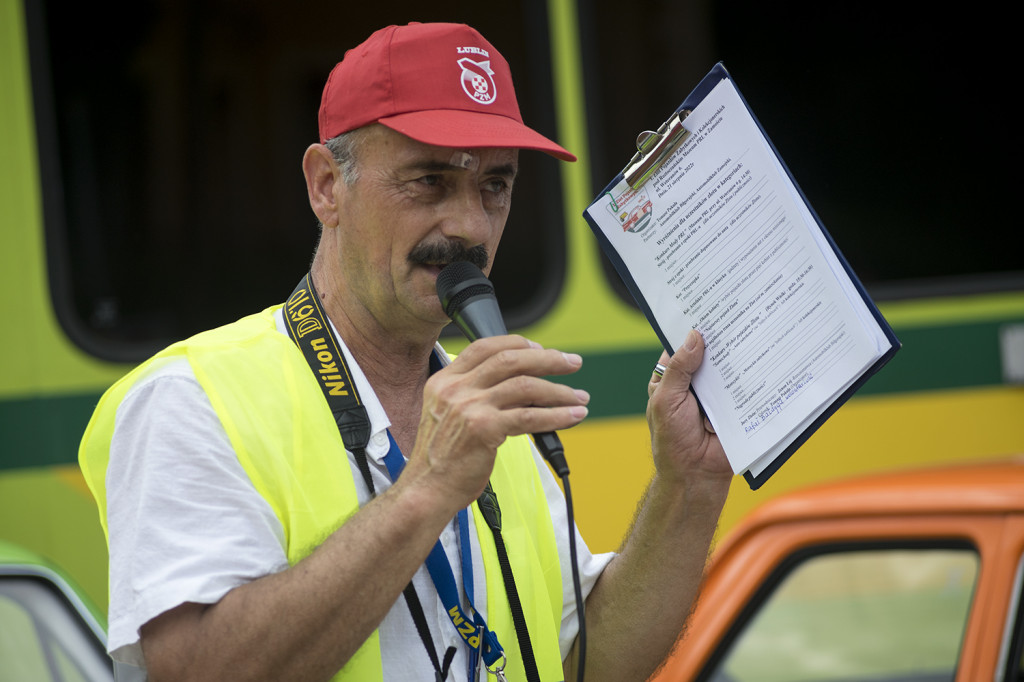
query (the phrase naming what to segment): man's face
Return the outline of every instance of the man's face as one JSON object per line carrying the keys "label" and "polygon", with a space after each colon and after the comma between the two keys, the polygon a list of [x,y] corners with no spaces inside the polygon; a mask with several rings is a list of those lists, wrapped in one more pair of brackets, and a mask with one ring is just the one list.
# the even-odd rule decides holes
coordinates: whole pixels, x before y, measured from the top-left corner
{"label": "man's face", "polygon": [[358,178],[351,186],[339,181],[335,187],[339,211],[339,266],[350,293],[381,325],[397,330],[404,326],[438,326],[448,322],[436,297],[435,280],[443,266],[455,260],[471,260],[488,273],[509,212],[512,186],[518,163],[518,149],[487,149],[459,150],[422,144],[378,124],[367,130],[357,152]]}

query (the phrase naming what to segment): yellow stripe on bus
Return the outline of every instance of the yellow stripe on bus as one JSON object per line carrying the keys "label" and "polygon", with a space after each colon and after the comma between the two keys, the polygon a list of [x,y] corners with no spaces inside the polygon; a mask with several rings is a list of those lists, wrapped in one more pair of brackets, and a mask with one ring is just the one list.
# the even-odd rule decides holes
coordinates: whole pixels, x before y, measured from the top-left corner
{"label": "yellow stripe on bus", "polygon": [[[846,404],[758,491],[750,491],[742,477],[735,480],[719,525],[720,536],[754,507],[781,493],[825,480],[890,469],[1024,453],[1024,387],[996,387],[922,393],[901,393],[857,398]],[[596,551],[616,550],[629,525],[636,505],[653,470],[646,423],[642,415],[594,421],[560,433],[572,473],[571,482],[578,524],[590,547]]]}

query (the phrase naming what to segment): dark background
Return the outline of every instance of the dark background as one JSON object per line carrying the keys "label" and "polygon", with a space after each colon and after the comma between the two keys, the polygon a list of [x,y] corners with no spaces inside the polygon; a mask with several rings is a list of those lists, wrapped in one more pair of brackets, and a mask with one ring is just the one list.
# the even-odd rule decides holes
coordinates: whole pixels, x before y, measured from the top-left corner
{"label": "dark background", "polygon": [[[325,76],[346,50],[383,25],[417,20],[463,21],[478,27],[512,65],[525,120],[556,140],[546,6],[539,0],[489,4],[444,0],[425,6],[403,0],[363,7],[335,2],[248,0],[122,0],[95,6],[51,0],[26,3],[53,296],[61,323],[82,347],[106,359],[137,361],[166,343],[283,300],[307,267],[317,238],[300,168],[302,152],[316,137],[316,113]],[[592,186],[598,192],[630,158],[637,132],[657,127],[717,60],[723,61],[825,225],[876,299],[1020,289],[1024,280],[1016,206],[1020,136],[1008,102],[1019,81],[1013,22],[996,2],[977,2],[955,14],[874,1],[855,5],[803,1],[777,3],[578,0]],[[510,329],[542,316],[557,298],[565,271],[563,213],[557,163],[540,154],[524,152],[511,218],[493,276]]]}
{"label": "dark background", "polygon": [[1010,102],[1020,81],[1019,33],[1004,4],[984,0],[951,12],[911,2],[642,2],[623,12],[611,1],[593,0],[586,18],[598,40],[589,42],[590,57],[601,65],[589,74],[588,86],[600,104],[588,108],[593,121],[597,175],[607,181],[631,154],[635,133],[658,126],[716,61],[722,60],[829,231],[876,298],[950,294],[1021,287],[1024,257],[1017,206],[1021,136]]}

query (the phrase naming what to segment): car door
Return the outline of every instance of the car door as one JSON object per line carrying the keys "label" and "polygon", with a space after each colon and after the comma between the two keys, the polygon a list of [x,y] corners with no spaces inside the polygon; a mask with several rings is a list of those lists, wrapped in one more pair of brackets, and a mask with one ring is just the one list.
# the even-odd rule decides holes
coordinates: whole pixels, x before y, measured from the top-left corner
{"label": "car door", "polygon": [[72,589],[59,575],[43,566],[34,564],[0,563],[0,680],[8,682],[109,682],[114,679],[111,662],[104,649],[105,633]]}
{"label": "car door", "polygon": [[988,627],[1005,619],[1009,580],[999,577],[994,565],[1005,560],[1004,521],[995,515],[943,515],[808,519],[759,528],[727,546],[717,558],[684,640],[655,679],[713,682],[836,682],[869,679],[879,682],[964,682],[991,678],[1001,627]]}

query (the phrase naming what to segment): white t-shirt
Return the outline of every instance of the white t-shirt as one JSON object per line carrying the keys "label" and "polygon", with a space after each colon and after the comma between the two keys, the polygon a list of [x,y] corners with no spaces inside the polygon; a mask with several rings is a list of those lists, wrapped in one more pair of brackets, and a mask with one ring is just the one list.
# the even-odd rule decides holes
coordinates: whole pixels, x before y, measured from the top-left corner
{"label": "white t-shirt", "polygon": [[[110,592],[108,648],[114,660],[143,667],[139,628],[158,615],[185,602],[214,603],[235,587],[288,567],[281,524],[270,507],[250,483],[217,416],[186,359],[178,359],[158,367],[133,385],[118,408],[106,480],[110,542]],[[404,598],[399,598],[379,626],[385,680],[434,680],[434,670],[416,630]],[[534,451],[552,518],[563,569],[563,613],[559,642],[564,659],[579,630],[570,564],[565,502],[554,476]],[[419,569],[413,579],[440,660],[449,645],[457,648],[448,680],[462,680],[467,678],[468,651],[448,617],[425,567]],[[378,494],[392,484],[382,461],[390,446],[386,430],[391,424],[360,368],[342,344],[357,389],[368,411],[372,433],[366,452]],[[613,554],[591,555],[575,528],[584,599]],[[486,586],[477,535],[470,523],[475,605],[486,618]],[[462,585],[458,528],[454,522],[439,537],[458,585]],[[349,458],[361,506],[371,498],[351,454]],[[285,333],[279,310],[276,318],[279,331]],[[495,633],[508,642],[516,633]]]}

